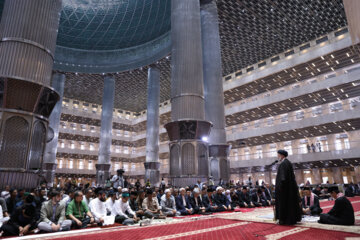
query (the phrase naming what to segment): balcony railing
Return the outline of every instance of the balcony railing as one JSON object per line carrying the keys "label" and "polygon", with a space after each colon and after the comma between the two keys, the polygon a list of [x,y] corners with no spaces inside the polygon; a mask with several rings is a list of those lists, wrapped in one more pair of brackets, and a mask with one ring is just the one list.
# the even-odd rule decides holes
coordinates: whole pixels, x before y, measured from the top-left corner
{"label": "balcony railing", "polygon": [[[338,139],[342,142],[337,143],[327,144],[322,141],[320,145],[314,144],[314,147],[311,146],[311,142],[307,147],[307,143],[303,143],[301,147],[291,147],[291,151],[288,149],[289,156],[293,155],[304,154],[309,154],[325,152],[336,151],[342,151],[354,149],[360,149],[360,140],[355,140],[346,142],[341,139]],[[274,150],[261,151],[261,153],[259,149],[248,153],[249,154],[231,154],[229,157],[230,161],[234,162],[247,160],[251,160],[267,158],[277,158],[277,148],[270,148]],[[287,147],[281,147],[285,149]]]}

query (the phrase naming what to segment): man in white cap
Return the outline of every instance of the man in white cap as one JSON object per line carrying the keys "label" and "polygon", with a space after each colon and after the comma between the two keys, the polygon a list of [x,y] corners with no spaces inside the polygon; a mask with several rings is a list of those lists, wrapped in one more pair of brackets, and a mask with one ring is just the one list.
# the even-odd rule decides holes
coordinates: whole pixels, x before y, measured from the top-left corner
{"label": "man in white cap", "polygon": [[232,210],[231,205],[226,197],[223,193],[223,188],[219,186],[219,187],[216,188],[216,194],[214,196],[214,201],[217,206],[218,206],[218,210],[216,211],[228,211]]}
{"label": "man in white cap", "polygon": [[161,200],[161,204],[162,211],[165,216],[180,216],[181,214],[176,209],[176,204],[174,196],[171,195],[171,193],[170,189],[166,189],[164,195],[162,195]]}

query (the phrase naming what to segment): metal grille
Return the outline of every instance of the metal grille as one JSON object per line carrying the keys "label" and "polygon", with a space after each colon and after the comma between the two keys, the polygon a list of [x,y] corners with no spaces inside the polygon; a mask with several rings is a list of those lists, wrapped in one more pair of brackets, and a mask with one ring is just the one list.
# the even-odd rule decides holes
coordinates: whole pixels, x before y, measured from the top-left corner
{"label": "metal grille", "polygon": [[211,175],[214,179],[218,179],[219,177],[219,162],[217,158],[212,158],[214,159],[211,159],[210,165],[211,171]]}
{"label": "metal grille", "polygon": [[228,174],[227,165],[227,160],[225,159],[221,159],[220,162],[220,177],[223,179],[227,179]]}
{"label": "metal grille", "polygon": [[40,121],[36,121],[34,125],[32,139],[30,150],[29,159],[29,164],[28,168],[31,169],[39,169],[41,166],[43,155],[44,148],[45,144],[46,129],[44,125],[45,124]]}
{"label": "metal grille", "polygon": [[194,146],[190,143],[187,143],[183,145],[182,150],[181,167],[182,165],[182,175],[190,175],[195,174],[195,150]]}
{"label": "metal grille", "polygon": [[1,108],[3,104],[3,100],[5,87],[5,80],[4,78],[0,78],[0,108]]}
{"label": "metal grille", "polygon": [[29,112],[33,112],[35,105],[41,89],[41,86],[39,85],[24,81],[12,79],[8,79],[7,84],[6,96],[5,105],[6,108],[21,110],[27,111]]}
{"label": "metal grille", "polygon": [[197,151],[198,157],[198,174],[201,175],[208,175],[208,164],[207,147],[203,144],[199,144],[198,147],[198,153]]}
{"label": "metal grille", "polygon": [[0,153],[0,168],[25,168],[26,156],[27,151],[28,147],[29,123],[23,118],[18,116],[14,116],[6,120],[2,138],[3,139],[2,146]]}
{"label": "metal grille", "polygon": [[176,176],[180,175],[179,168],[179,159],[180,155],[179,146],[177,145],[172,145],[170,151],[170,172],[171,176]]}

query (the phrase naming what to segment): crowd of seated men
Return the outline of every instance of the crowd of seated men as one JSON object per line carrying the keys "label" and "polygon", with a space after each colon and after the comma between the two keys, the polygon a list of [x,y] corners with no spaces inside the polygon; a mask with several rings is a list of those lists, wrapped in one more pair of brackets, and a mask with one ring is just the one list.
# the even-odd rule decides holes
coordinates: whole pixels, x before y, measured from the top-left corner
{"label": "crowd of seated men", "polygon": [[[137,185],[126,188],[119,187],[116,189],[110,186],[102,188],[70,184],[63,188],[46,188],[45,184],[28,192],[23,189],[12,189],[8,186],[1,192],[0,203],[0,236],[22,236],[30,233],[66,231],[72,229],[80,229],[95,226],[102,226],[110,215],[114,222],[125,225],[130,225],[147,218],[163,219],[167,217],[173,217],[197,214],[209,215],[215,212],[232,211],[236,208],[245,208],[266,207],[274,204],[274,196],[273,187],[264,183],[260,185],[256,182],[254,186],[250,181],[244,184],[230,182],[226,184],[220,182],[216,186],[210,178],[209,182],[203,183],[199,181],[191,187],[179,188],[169,186],[153,187]],[[330,216],[321,214],[322,210],[319,203],[319,199],[336,197],[338,210],[341,204],[350,205],[338,192],[327,188],[316,187],[312,190],[309,186],[304,186],[301,191],[302,199],[301,203],[304,215],[320,215],[323,223],[332,222],[341,223],[341,221]],[[333,210],[330,215],[337,211]]]}
{"label": "crowd of seated men", "polygon": [[270,206],[273,202],[273,192],[269,185],[264,184],[256,187],[229,184],[222,186],[199,182],[191,187],[177,188],[169,186],[157,188],[139,185],[116,189],[110,186],[103,188],[90,187],[89,185],[81,186],[70,184],[63,188],[47,188],[44,183],[39,188],[28,191],[24,189],[12,189],[8,186],[1,192],[0,203],[0,236],[21,236],[32,233],[66,231],[72,229],[80,229],[95,226],[102,226],[108,216],[113,216],[114,222],[126,225],[134,224],[143,219],[163,219],[167,217],[172,217],[197,214],[210,214],[223,211],[231,211],[238,207],[249,207]]}

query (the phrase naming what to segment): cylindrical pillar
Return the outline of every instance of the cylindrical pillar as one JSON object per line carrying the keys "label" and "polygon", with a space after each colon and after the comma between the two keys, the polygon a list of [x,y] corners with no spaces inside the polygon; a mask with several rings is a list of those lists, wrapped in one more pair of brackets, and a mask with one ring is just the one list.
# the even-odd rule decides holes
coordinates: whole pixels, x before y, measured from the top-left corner
{"label": "cylindrical pillar", "polygon": [[3,88],[4,93],[0,98],[0,106],[2,113],[0,128],[0,168],[4,170],[0,171],[0,189],[9,184],[13,187],[34,188],[39,184],[45,146],[47,138],[48,119],[59,98],[59,94],[50,87],[50,82],[61,8],[61,0],[9,0],[4,3],[0,25],[0,84]]}
{"label": "cylindrical pillar", "polygon": [[199,0],[172,0],[171,17],[172,58],[171,65],[171,114],[172,122],[165,125],[170,139],[170,173],[174,185],[183,186],[194,183],[199,179],[203,181],[207,181],[209,166],[207,144],[204,140],[206,140],[210,131],[211,123],[205,120],[204,99],[202,58],[200,4]]}
{"label": "cylindrical pillar", "polygon": [[98,163],[96,164],[97,184],[102,186],[105,182],[110,176],[111,153],[112,137],[112,125],[113,111],[115,92],[115,78],[112,76],[104,76],[104,84],[102,106],[101,122],[100,137],[99,150]]}
{"label": "cylindrical pillar", "polygon": [[[224,100],[222,76],[221,57],[220,40],[218,16],[216,2],[212,0],[207,0],[202,2],[201,7],[201,27],[202,39],[203,61],[204,90],[205,102],[205,119],[209,121],[213,124],[208,141],[209,141],[209,156],[214,164],[211,164],[211,176],[218,176],[224,180],[227,181],[229,177],[229,163],[228,161],[229,147],[226,142],[225,119]],[[214,162],[215,158],[217,161]]]}
{"label": "cylindrical pillar", "polygon": [[313,168],[312,171],[312,176],[313,174],[314,183],[312,184],[321,184],[322,182],[322,180],[320,168]]}
{"label": "cylindrical pillar", "polygon": [[146,141],[146,162],[144,163],[145,167],[145,180],[149,179],[152,186],[158,186],[160,181],[160,174],[159,167],[160,169],[159,156],[159,115],[160,93],[160,72],[158,68],[154,67],[150,67],[148,70],[148,80],[147,115]]}
{"label": "cylindrical pillar", "polygon": [[355,166],[354,168],[355,178],[355,182],[358,182],[356,183],[360,182],[360,166]]}
{"label": "cylindrical pillar", "polygon": [[334,183],[338,184],[342,184],[345,182],[343,181],[342,168],[340,167],[333,167],[332,170],[333,177],[334,181]]}
{"label": "cylindrical pillar", "polygon": [[298,170],[294,170],[295,174],[295,178],[296,178],[297,185],[304,184],[305,184],[304,178],[304,174],[303,169],[296,169]]}
{"label": "cylindrical pillar", "polygon": [[200,14],[200,4],[199,0],[172,0],[171,19],[171,33],[172,45],[171,68],[172,72],[171,76],[171,98],[172,110],[171,115],[173,121],[185,119],[204,120],[205,118],[204,106],[202,56],[201,37]]}
{"label": "cylindrical pillar", "polygon": [[50,82],[55,50],[57,34],[60,16],[61,4],[61,0],[13,0],[9,1],[5,1],[4,7],[0,24],[0,76],[25,80],[47,86],[49,86]]}
{"label": "cylindrical pillar", "polygon": [[48,135],[52,135],[52,139],[46,144],[44,156],[43,172],[48,185],[48,186],[52,186],[54,180],[56,167],[57,166],[56,159],[57,148],[58,144],[58,140],[60,120],[62,109],[62,102],[64,90],[65,78],[65,73],[54,73],[52,79],[52,87],[57,91],[60,96],[60,100],[56,104],[49,118],[49,124]]}

